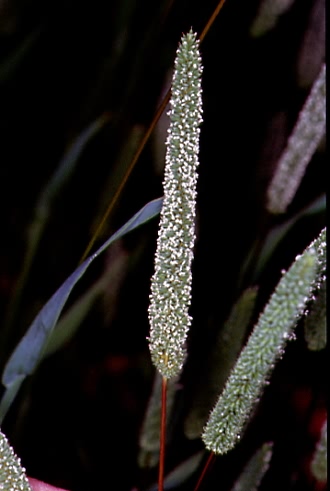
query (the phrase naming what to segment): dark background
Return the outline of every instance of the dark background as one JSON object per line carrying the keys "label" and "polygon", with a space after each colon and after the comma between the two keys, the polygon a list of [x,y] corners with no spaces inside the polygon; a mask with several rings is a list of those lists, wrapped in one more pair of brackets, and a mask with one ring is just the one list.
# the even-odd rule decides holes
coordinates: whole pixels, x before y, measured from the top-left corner
{"label": "dark background", "polygon": [[[23,266],[28,229],[37,199],[72,143],[91,122],[103,115],[107,121],[89,142],[80,157],[74,172],[56,198],[9,333],[2,337],[0,369],[42,305],[76,267],[129,162],[135,140],[145,132],[169,84],[176,48],[182,34],[192,28],[200,34],[217,3],[210,1],[72,1],[0,0],[0,195],[1,217],[0,274],[0,315],[4,321]],[[249,32],[261,2],[228,0],[202,44],[204,122],[202,126],[198,191],[198,214],[192,312],[194,320],[189,343],[190,358],[185,375],[187,391],[178,407],[176,442],[169,453],[168,466],[173,467],[202,446],[199,441],[185,441],[180,424],[189,401],[191,378],[202,366],[209,347],[243,287],[254,283],[249,271],[242,276],[242,267],[255,240],[263,238],[268,230],[295,215],[325,191],[324,143],[314,155],[297,195],[284,216],[272,217],[265,210],[265,193],[277,161],[324,58],[324,0],[294,1],[273,29],[256,38]],[[120,264],[106,290],[96,302],[73,339],[41,365],[36,374],[25,383],[2,427],[32,477],[76,491],[109,489],[128,490],[152,483],[157,471],[140,471],[136,465],[139,433],[153,378],[146,339],[148,333],[147,308],[158,220],[154,220],[117,243],[94,266],[71,295],[68,307],[108,268]],[[324,352],[308,353],[301,332],[275,371],[272,390],[266,391],[259,418],[247,433],[246,444],[227,456],[218,459],[208,480],[228,490],[238,472],[255,447],[267,439],[275,441],[273,465],[263,489],[314,490],[306,468],[324,413]],[[166,120],[161,120],[146,146],[97,242],[97,246],[149,201],[162,195],[162,173]],[[324,212],[301,220],[288,235],[256,282],[260,289],[256,310],[257,314],[277,282],[281,269],[287,267],[324,226]]]}

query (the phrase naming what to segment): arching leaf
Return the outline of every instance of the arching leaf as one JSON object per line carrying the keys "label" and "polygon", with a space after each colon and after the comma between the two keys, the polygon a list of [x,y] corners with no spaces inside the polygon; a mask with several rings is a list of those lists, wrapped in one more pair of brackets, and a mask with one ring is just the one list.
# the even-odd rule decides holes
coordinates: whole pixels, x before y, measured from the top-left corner
{"label": "arching leaf", "polygon": [[[25,377],[33,372],[39,363],[48,340],[55,326],[67,300],[73,288],[84,274],[92,262],[111,244],[116,240],[159,214],[162,206],[162,197],[148,203],[114,234],[92,255],[87,258],[67,279],[44,306],[34,320],[12,354],[4,369],[2,380],[3,385],[8,389],[19,380],[21,384]],[[2,405],[0,405],[0,422],[4,415]]]}

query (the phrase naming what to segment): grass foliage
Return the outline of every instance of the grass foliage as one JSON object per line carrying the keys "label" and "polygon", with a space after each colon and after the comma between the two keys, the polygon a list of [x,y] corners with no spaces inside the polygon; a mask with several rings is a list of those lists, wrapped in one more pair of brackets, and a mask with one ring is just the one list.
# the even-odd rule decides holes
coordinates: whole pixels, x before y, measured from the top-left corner
{"label": "grass foliage", "polygon": [[[71,491],[118,490],[156,491],[161,412],[161,381],[152,363],[159,354],[168,385],[164,490],[325,491],[326,459],[325,359],[326,355],[325,108],[324,0],[306,2],[257,0],[253,2],[162,0],[158,2],[106,1],[72,2],[0,2],[0,135],[2,235],[0,254],[0,486],[14,486],[15,491],[29,488],[20,462],[28,475]],[[192,212],[186,276],[184,317],[188,320],[178,351],[171,350],[173,371],[167,371],[167,347],[171,345],[176,326],[171,316],[171,339],[163,343],[160,355],[158,337],[165,325],[156,325],[151,336],[155,352],[150,357],[148,312],[162,194],[169,107],[177,124],[179,116],[168,104],[176,50],[183,33],[197,32],[203,68],[202,83],[203,122],[200,128],[198,182],[194,176],[193,205],[178,208],[173,200],[186,185],[179,165],[173,172],[181,178],[177,189],[167,175],[172,217],[187,220],[182,208]],[[187,107],[196,132],[191,141],[198,141],[201,111],[199,90],[194,96],[198,107]],[[183,154],[189,135],[172,148],[172,157]],[[180,245],[180,225],[175,243],[169,247],[170,264]],[[153,291],[169,297],[162,275]],[[162,323],[167,322],[168,307],[162,299]],[[175,78],[175,90],[190,81],[188,69],[186,82]],[[165,238],[161,256],[168,256]],[[194,149],[189,157],[198,166]],[[171,236],[173,222],[166,223]],[[12,460],[15,474],[11,482]]]}

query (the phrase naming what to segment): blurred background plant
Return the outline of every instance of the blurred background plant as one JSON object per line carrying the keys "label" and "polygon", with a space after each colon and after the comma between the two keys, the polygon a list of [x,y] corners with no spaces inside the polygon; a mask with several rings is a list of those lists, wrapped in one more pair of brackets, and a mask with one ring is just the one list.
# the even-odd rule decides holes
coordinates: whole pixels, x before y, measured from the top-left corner
{"label": "blurred background plant", "polygon": [[[140,143],[170,83],[176,47],[183,31],[202,31],[217,2],[174,1],[50,2],[0,0],[0,169],[2,224],[0,256],[0,372],[41,307],[77,266],[125,174]],[[174,381],[166,466],[172,489],[191,489],[203,462],[203,446],[199,434],[216,396],[259,314],[279,279],[281,272],[318,234],[325,224],[325,139],[322,134],[299,182],[298,190],[285,210],[277,214],[269,209],[267,194],[278,164],[304,104],[321,69],[325,55],[325,0],[240,2],[228,0],[202,44],[204,122],[202,126],[197,208],[198,216],[193,276],[192,325],[188,342],[188,359],[180,379]],[[31,476],[73,491],[96,490],[111,487],[119,490],[148,489],[156,479],[157,450],[143,447],[141,429],[155,377],[146,340],[149,330],[147,312],[158,222],[156,218],[115,242],[93,265],[72,292],[61,321],[62,333],[34,375],[25,381],[1,426]],[[306,326],[299,323],[296,342],[290,344],[275,372],[242,442],[230,453],[216,459],[204,486],[213,489],[212,482],[221,483],[222,490],[239,489],[238,475],[264,451],[269,468],[258,489],[323,490],[325,485],[314,477],[310,467],[325,419],[325,341],[321,331],[311,342]],[[161,196],[168,117],[165,110],[103,228],[93,251],[149,201]],[[222,363],[219,383],[214,379],[214,363]]]}

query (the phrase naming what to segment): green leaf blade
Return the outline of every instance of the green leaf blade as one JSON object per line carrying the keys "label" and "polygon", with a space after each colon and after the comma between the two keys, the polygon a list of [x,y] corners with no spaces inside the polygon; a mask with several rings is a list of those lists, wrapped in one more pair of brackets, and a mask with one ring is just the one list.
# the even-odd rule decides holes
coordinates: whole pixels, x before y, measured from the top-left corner
{"label": "green leaf blade", "polygon": [[[111,244],[116,240],[159,214],[162,206],[162,197],[148,203],[114,234],[92,255],[83,262],[67,279],[44,306],[34,320],[12,354],[3,371],[2,380],[3,385],[8,389],[19,380],[22,382],[26,376],[31,374],[36,368],[41,358],[49,338],[55,326],[67,300],[73,288],[84,274],[92,262]],[[2,413],[0,417],[5,417]]]}

